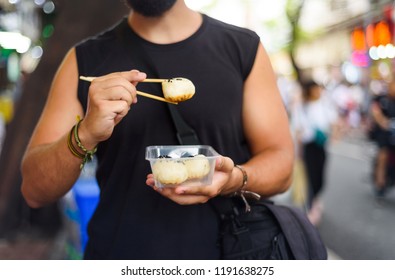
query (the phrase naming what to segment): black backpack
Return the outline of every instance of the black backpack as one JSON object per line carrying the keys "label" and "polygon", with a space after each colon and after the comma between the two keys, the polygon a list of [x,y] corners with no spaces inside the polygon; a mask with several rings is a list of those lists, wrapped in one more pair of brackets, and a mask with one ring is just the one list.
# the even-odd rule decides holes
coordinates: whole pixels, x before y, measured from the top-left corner
{"label": "black backpack", "polygon": [[277,220],[295,259],[311,259],[324,260],[328,257],[326,248],[316,227],[312,225],[305,214],[299,208],[281,205],[277,205],[269,203],[265,204]]}
{"label": "black backpack", "polygon": [[220,233],[218,245],[220,246],[222,259],[261,259],[284,260],[327,260],[327,251],[318,231],[310,222],[307,217],[302,211],[295,207],[274,204],[271,200],[248,200],[252,210],[245,212],[245,205],[243,201],[240,197],[227,198],[223,197],[218,197],[209,201],[220,216]]}

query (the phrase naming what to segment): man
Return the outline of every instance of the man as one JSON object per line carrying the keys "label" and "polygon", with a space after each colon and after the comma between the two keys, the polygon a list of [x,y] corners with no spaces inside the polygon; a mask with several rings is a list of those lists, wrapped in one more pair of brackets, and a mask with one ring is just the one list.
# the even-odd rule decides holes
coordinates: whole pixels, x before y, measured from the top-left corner
{"label": "man", "polygon": [[[220,251],[217,245],[219,219],[207,201],[218,195],[229,195],[243,188],[267,197],[287,190],[290,184],[293,160],[293,146],[284,109],[269,58],[254,32],[220,22],[188,8],[183,0],[127,0],[132,9],[129,15],[112,28],[77,45],[66,56],[55,77],[47,103],[27,149],[22,165],[23,178],[22,193],[31,207],[39,207],[60,198],[70,189],[80,173],[80,168],[97,150],[98,164],[97,177],[101,191],[99,204],[88,226],[89,240],[85,253],[86,259],[220,259]],[[144,160],[145,147],[152,145],[173,145],[178,143],[175,130],[166,104],[142,97],[136,98],[136,86],[142,91],[160,95],[161,91],[157,84],[141,83],[147,76],[151,78],[186,77],[195,83],[196,93],[192,99],[179,104],[177,108],[188,124],[195,129],[202,143],[211,146],[223,155],[217,162],[212,185],[199,187],[179,187],[158,189],[154,184],[148,162]],[[92,83],[78,80],[79,75],[96,76]],[[248,184],[239,168],[233,165],[240,163],[248,176]],[[83,117],[76,125],[76,115]]]}
{"label": "man", "polygon": [[395,149],[394,129],[395,121],[395,81],[393,80],[388,83],[387,94],[374,99],[371,106],[372,116],[377,126],[376,135],[376,140],[378,147],[377,159],[375,173],[375,178],[376,192],[379,197],[384,195],[386,183],[388,155],[389,155],[389,149]]}

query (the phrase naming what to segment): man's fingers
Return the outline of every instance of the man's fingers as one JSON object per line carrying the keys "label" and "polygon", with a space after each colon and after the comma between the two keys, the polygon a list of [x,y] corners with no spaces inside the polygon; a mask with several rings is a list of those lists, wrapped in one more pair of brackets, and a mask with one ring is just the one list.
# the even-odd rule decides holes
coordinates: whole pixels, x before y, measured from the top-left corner
{"label": "man's fingers", "polygon": [[216,169],[217,171],[228,172],[232,171],[234,164],[233,160],[228,157],[220,156],[216,161]]}
{"label": "man's fingers", "polygon": [[[204,186],[185,185],[168,188],[164,188],[160,190],[160,193],[165,196],[180,204],[190,204],[203,203],[207,202],[211,198],[217,196],[221,193],[221,188],[228,179],[230,174],[234,168],[234,164],[233,160],[228,157],[221,156],[217,159],[215,168],[215,172],[212,184]],[[147,178],[146,184],[150,186],[157,190],[154,185],[154,179],[151,173]]]}
{"label": "man's fingers", "polygon": [[145,73],[137,70],[133,70],[129,71],[119,72],[120,75],[124,78],[130,82],[139,82],[143,80],[147,77]]}
{"label": "man's fingers", "polygon": [[101,77],[96,79],[92,82],[91,87],[92,92],[95,92],[95,95],[90,97],[100,100],[100,99],[113,100],[123,100],[127,102],[129,106],[133,103],[137,103],[136,96],[136,89],[134,85],[129,81],[122,77],[121,74],[112,74],[110,75]]}

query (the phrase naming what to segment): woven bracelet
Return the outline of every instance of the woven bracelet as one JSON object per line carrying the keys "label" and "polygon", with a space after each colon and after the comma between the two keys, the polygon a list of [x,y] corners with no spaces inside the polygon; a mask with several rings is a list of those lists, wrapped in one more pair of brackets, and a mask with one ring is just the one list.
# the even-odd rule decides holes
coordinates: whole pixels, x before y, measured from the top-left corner
{"label": "woven bracelet", "polygon": [[74,146],[72,142],[72,138],[73,134],[74,126],[73,126],[68,135],[67,140],[67,144],[70,151],[74,156],[80,159],[82,159],[86,156],[85,155],[79,152]]}
{"label": "woven bracelet", "polygon": [[84,147],[79,138],[78,131],[79,126],[82,120],[83,119],[79,119],[76,125],[73,126],[74,137],[76,142],[78,146],[85,154],[83,154],[82,162],[80,166],[80,169],[83,169],[84,165],[88,162],[89,162],[93,160],[93,155],[96,153],[97,149],[97,145],[93,150],[89,150]]}

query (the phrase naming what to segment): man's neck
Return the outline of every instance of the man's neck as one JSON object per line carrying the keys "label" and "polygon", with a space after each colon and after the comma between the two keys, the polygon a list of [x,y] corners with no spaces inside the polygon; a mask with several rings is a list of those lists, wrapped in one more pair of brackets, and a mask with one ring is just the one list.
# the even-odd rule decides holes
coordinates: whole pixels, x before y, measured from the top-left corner
{"label": "man's neck", "polygon": [[160,44],[168,44],[181,41],[189,37],[197,31],[202,22],[202,18],[201,14],[188,8],[183,1],[177,1],[175,5],[170,10],[160,17],[151,18],[142,16],[139,14],[131,12],[129,15],[128,20],[130,27],[140,36],[149,42]]}

